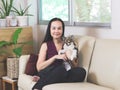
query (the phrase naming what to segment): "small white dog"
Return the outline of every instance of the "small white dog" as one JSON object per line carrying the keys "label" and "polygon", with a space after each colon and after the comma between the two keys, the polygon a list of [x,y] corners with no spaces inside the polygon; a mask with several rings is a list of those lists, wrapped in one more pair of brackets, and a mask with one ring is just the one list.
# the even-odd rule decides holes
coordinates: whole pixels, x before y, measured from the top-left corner
{"label": "small white dog", "polygon": [[64,64],[67,71],[71,69],[72,67],[72,62],[75,58],[76,60],[78,56],[78,51],[76,47],[75,43],[73,39],[73,36],[67,36],[69,37],[65,37],[63,38],[64,42],[63,49],[59,51],[58,55],[59,54],[67,53],[66,54],[69,60],[65,61]]}

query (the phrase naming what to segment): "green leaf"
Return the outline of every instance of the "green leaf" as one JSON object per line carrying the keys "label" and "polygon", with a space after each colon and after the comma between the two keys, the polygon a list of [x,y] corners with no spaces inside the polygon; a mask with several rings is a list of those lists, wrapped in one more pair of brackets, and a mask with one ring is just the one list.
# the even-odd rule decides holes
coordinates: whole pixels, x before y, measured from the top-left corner
{"label": "green leaf", "polygon": [[3,8],[0,8],[0,18],[3,19],[7,16],[6,15]]}
{"label": "green leaf", "polygon": [[12,37],[12,41],[14,44],[18,44],[17,43],[19,37],[20,32],[21,34],[22,28],[18,28],[14,33]]}
{"label": "green leaf", "polygon": [[7,46],[5,45],[10,45],[12,43],[10,42],[4,41],[0,41],[0,47]]}
{"label": "green leaf", "polygon": [[13,50],[13,51],[17,57],[20,57],[22,53],[22,47],[18,47],[14,49]]}
{"label": "green leaf", "polygon": [[17,13],[18,15],[22,15],[21,14],[19,11],[18,9],[17,11],[17,8],[13,6],[13,9],[10,11]]}
{"label": "green leaf", "polygon": [[9,16],[9,15],[11,11],[11,9],[13,5],[13,0],[2,0],[1,3],[3,5],[1,5],[5,12],[5,16]]}
{"label": "green leaf", "polygon": [[27,14],[27,12],[31,5],[29,5],[25,8],[22,8],[21,4],[18,10],[16,7],[12,6],[12,10],[10,11],[14,12],[20,16],[34,16],[31,14]]}
{"label": "green leaf", "polygon": [[9,16],[13,3],[13,0],[10,0],[10,4],[8,6],[8,15],[6,16]]}

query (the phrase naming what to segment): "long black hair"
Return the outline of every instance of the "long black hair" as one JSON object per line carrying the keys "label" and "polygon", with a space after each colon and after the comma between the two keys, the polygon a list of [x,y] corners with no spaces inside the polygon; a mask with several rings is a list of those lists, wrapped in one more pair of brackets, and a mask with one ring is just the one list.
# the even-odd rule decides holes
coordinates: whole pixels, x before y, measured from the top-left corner
{"label": "long black hair", "polygon": [[45,42],[49,41],[53,39],[50,33],[51,23],[54,21],[60,21],[62,24],[63,33],[62,34],[62,38],[64,36],[64,32],[65,26],[63,21],[59,18],[54,18],[50,20],[48,24],[45,37],[43,42]]}

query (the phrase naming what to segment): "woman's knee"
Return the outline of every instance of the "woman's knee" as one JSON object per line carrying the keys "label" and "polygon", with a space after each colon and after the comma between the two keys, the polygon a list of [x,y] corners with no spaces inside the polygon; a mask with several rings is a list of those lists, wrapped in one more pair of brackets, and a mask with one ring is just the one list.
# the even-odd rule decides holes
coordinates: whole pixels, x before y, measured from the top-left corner
{"label": "woman's knee", "polygon": [[80,67],[78,67],[77,69],[76,67],[76,72],[80,75],[85,76],[86,74],[86,70],[84,68]]}
{"label": "woman's knee", "polygon": [[73,78],[73,80],[77,82],[81,82],[84,81],[86,74],[86,70],[85,69],[80,67],[75,67],[77,68],[74,68],[69,71],[69,75],[70,77],[68,78]]}
{"label": "woman's knee", "polygon": [[86,74],[86,70],[85,69],[80,67],[79,70],[79,77],[81,81],[84,81]]}

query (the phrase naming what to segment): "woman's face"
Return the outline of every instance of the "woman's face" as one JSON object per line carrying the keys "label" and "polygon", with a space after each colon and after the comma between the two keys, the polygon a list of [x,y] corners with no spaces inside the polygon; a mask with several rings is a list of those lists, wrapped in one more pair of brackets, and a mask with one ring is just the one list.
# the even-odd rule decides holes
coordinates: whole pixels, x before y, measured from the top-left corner
{"label": "woman's face", "polygon": [[61,38],[63,32],[62,23],[59,21],[53,21],[51,24],[50,32],[52,37],[54,38],[52,39],[57,39]]}

